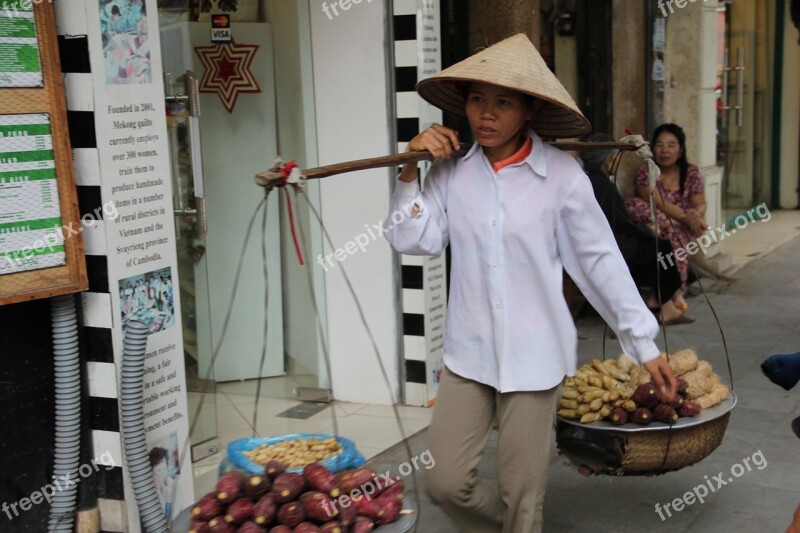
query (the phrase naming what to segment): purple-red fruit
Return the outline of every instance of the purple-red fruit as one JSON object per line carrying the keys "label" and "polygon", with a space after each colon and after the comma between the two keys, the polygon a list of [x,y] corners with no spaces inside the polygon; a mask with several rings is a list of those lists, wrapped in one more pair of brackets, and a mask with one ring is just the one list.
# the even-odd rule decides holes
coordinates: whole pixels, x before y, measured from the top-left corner
{"label": "purple-red fruit", "polygon": [[243,489],[246,496],[254,501],[258,501],[261,497],[269,492],[271,488],[272,482],[271,478],[266,475],[255,474],[248,476],[245,480]]}
{"label": "purple-red fruit", "polygon": [[320,533],[320,528],[316,525],[310,522],[303,522],[294,527],[293,533]]}
{"label": "purple-red fruit", "polygon": [[216,485],[217,497],[221,503],[228,504],[237,499],[242,493],[245,477],[241,472],[235,471],[230,471],[221,476]]}
{"label": "purple-red fruit", "polygon": [[352,527],[348,531],[351,533],[367,533],[371,531],[375,528],[375,522],[371,519],[367,517],[363,516],[357,516],[354,521]]}
{"label": "purple-red fruit", "polygon": [[685,401],[683,397],[681,395],[677,394],[676,395],[670,404],[675,411],[679,410]]}
{"label": "purple-red fruit", "polygon": [[638,408],[633,415],[632,421],[637,424],[642,425],[648,425],[652,420],[652,415],[649,409],[645,408]]}
{"label": "purple-red fruit", "polygon": [[236,533],[236,527],[229,523],[225,521],[224,517],[219,516],[209,521],[208,525],[210,533]]}
{"label": "purple-red fruit", "polygon": [[341,523],[345,527],[349,526],[353,524],[356,518],[358,513],[355,507],[352,502],[348,502],[349,505],[340,507],[338,515],[338,519]]}
{"label": "purple-red fruit", "polygon": [[275,460],[269,460],[265,466],[265,474],[274,480],[278,476],[286,471],[285,465],[279,461]]}
{"label": "purple-red fruit", "polygon": [[610,416],[610,421],[615,425],[623,425],[628,422],[628,412],[624,409],[620,407],[616,407],[612,412]]}
{"label": "purple-red fruit", "polygon": [[378,474],[375,470],[368,468],[361,467],[353,470],[343,472],[336,477],[336,483],[342,494],[348,494],[355,490],[360,488],[368,483],[373,483]]}
{"label": "purple-red fruit", "polygon": [[681,405],[679,412],[680,416],[684,417],[697,416],[702,410],[701,406],[695,402],[687,400]]}
{"label": "purple-red fruit", "polygon": [[293,533],[293,529],[291,527],[284,525],[281,524],[276,526],[269,530],[269,533]]}
{"label": "purple-red fruit", "polygon": [[274,496],[276,503],[281,504],[290,502],[296,499],[302,493],[305,486],[305,482],[302,476],[297,473],[286,472],[279,475],[274,481],[272,486],[271,493]]}
{"label": "purple-red fruit", "polygon": [[395,499],[399,501],[403,501],[405,497],[404,495],[405,485],[404,481],[398,481],[385,490],[380,494],[379,498],[390,498]]}
{"label": "purple-red fruit", "polygon": [[225,520],[230,523],[237,524],[242,524],[253,518],[254,505],[248,498],[241,498],[231,503],[228,507],[225,516]]}
{"label": "purple-red fruit", "polygon": [[303,506],[298,502],[285,503],[279,508],[277,517],[280,523],[291,527],[294,527],[303,522],[306,518]]}
{"label": "purple-red fruit", "polygon": [[686,392],[688,387],[688,383],[685,379],[681,378],[677,378],[677,393],[680,395],[684,395]]}
{"label": "purple-red fruit", "polygon": [[335,475],[326,467],[318,463],[312,463],[304,466],[303,474],[308,485],[313,489],[330,495],[335,498],[339,496],[341,490],[337,487]]}
{"label": "purple-red fruit", "polygon": [[193,520],[190,528],[189,533],[209,533],[210,531],[207,521],[203,520]]}
{"label": "purple-red fruit", "polygon": [[403,506],[402,501],[396,499],[380,497],[376,501],[381,507],[381,511],[380,516],[377,521],[378,526],[379,525],[390,523],[397,519]]}
{"label": "purple-red fruit", "polygon": [[667,404],[659,404],[653,411],[653,419],[665,423],[670,424],[674,424],[679,418],[677,413],[673,407]]}
{"label": "purple-red fruit", "polygon": [[301,495],[299,500],[303,506],[307,518],[319,522],[326,522],[334,518],[337,514],[336,507],[332,499],[322,492],[316,491],[311,491]]}
{"label": "purple-red fruit", "polygon": [[259,525],[265,526],[273,521],[277,513],[277,506],[272,495],[268,494],[260,499],[255,505],[253,509],[253,521]]}
{"label": "purple-red fruit", "polygon": [[319,529],[320,533],[343,533],[344,531],[342,524],[339,522],[334,520],[334,521],[327,522],[321,525]]}
{"label": "purple-red fruit", "polygon": [[405,489],[405,482],[401,479],[390,478],[390,482],[383,479],[379,480],[380,483],[375,485],[378,488],[373,497],[377,497],[381,496],[389,491],[398,492],[402,493]]}
{"label": "purple-red fruit", "polygon": [[237,533],[266,533],[266,529],[262,527],[251,521],[248,521],[241,525],[237,531]]}
{"label": "purple-red fruit", "polygon": [[646,408],[648,409],[656,406],[659,401],[654,387],[652,383],[647,383],[638,386],[635,390],[632,396],[632,399],[638,408]]}
{"label": "purple-red fruit", "polygon": [[205,495],[196,503],[191,512],[192,517],[200,520],[207,521],[223,513],[223,508],[217,497],[217,493],[214,491]]}

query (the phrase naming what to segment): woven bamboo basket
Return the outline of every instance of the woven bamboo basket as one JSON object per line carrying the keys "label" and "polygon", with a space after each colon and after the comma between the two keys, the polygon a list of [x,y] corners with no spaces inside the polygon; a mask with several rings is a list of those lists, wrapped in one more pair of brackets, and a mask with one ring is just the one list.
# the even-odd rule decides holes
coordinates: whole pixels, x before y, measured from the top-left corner
{"label": "woven bamboo basket", "polygon": [[696,463],[708,457],[721,443],[727,428],[731,412],[736,402],[736,395],[732,393],[723,404],[710,409],[702,420],[687,421],[687,425],[665,425],[643,428],[624,429],[605,423],[587,425],[559,418],[556,430],[556,438],[559,453],[567,458],[585,474],[602,474],[618,476],[643,475],[657,475],[678,470]]}

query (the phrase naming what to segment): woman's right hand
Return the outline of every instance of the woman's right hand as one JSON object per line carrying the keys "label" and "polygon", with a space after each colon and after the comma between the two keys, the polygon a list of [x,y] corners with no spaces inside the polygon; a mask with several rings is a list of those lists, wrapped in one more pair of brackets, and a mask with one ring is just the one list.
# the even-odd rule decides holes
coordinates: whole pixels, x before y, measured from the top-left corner
{"label": "woman's right hand", "polygon": [[458,138],[458,132],[442,125],[434,124],[434,125],[418,134],[408,143],[406,151],[428,151],[437,159],[445,159],[451,157],[460,147],[460,142]]}
{"label": "woman's right hand", "polygon": [[699,237],[709,228],[697,211],[690,209],[685,212],[685,216],[683,222],[689,229],[694,236]]}

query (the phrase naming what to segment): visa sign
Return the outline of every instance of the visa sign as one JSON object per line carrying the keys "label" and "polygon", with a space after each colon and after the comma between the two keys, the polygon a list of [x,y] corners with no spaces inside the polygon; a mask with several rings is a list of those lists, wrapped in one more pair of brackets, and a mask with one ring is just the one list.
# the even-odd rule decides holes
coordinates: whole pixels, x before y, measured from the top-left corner
{"label": "visa sign", "polygon": [[211,43],[224,43],[231,42],[232,38],[230,28],[211,28]]}

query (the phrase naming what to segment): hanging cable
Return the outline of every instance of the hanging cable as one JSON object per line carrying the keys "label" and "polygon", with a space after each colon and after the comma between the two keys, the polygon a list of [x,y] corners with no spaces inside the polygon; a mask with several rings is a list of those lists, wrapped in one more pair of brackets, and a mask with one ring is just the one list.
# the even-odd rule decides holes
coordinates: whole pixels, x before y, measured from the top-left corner
{"label": "hanging cable", "polygon": [[[371,330],[367,322],[365,314],[344,266],[340,264],[340,270],[358,311],[361,321],[366,331],[372,346],[373,351],[377,359],[381,373],[390,396],[395,417],[409,461],[412,461],[412,451],[407,436],[403,427],[402,422],[393,389],[384,364],[380,356],[380,352]],[[319,223],[326,241],[331,248],[335,248],[332,240],[318,212],[303,189],[298,189],[300,194],[305,200],[307,205]],[[414,487],[414,496],[419,514],[421,508],[419,490],[415,470],[412,469],[411,474]],[[415,520],[414,531],[416,531],[418,526],[419,520]]]}

